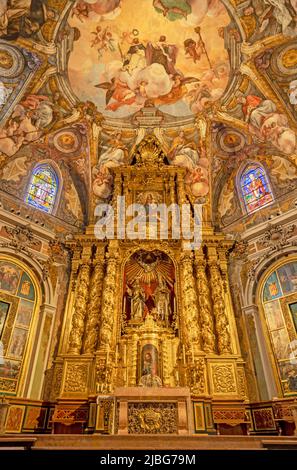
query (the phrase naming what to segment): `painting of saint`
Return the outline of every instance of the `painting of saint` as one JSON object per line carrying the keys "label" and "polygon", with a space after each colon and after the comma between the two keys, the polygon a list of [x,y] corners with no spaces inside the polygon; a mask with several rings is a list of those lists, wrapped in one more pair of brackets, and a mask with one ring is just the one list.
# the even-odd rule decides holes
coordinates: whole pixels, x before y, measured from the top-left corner
{"label": "painting of saint", "polygon": [[26,342],[28,331],[20,328],[15,328],[13,332],[11,340],[9,349],[8,354],[17,358],[21,358],[23,355],[26,343]]}
{"label": "painting of saint", "polygon": [[20,273],[19,269],[14,265],[10,263],[2,262],[0,265],[0,289],[7,291],[11,293],[15,293],[19,281]]}
{"label": "painting of saint", "polygon": [[289,308],[291,313],[293,322],[293,323],[297,334],[297,302],[289,304]]}
{"label": "painting of saint", "polygon": [[269,302],[265,303],[264,307],[266,316],[269,326],[270,330],[273,330],[278,329],[284,327],[284,323],[282,311],[279,301],[275,300],[277,301]]}
{"label": "painting of saint", "polygon": [[157,387],[162,386],[162,382],[159,376],[159,366],[158,353],[157,349],[154,345],[150,344],[146,344],[142,349],[141,356],[141,368],[139,384],[140,386],[149,387]]}
{"label": "painting of saint", "polygon": [[2,0],[0,3],[0,37],[7,40],[14,40],[21,36],[27,38],[38,32],[43,24],[44,24],[48,16],[52,16],[51,12],[47,10],[46,2],[39,0]]}
{"label": "painting of saint", "polygon": [[297,368],[296,364],[292,364],[291,362],[278,362],[282,381],[287,381],[288,387],[290,392],[296,392],[297,390]]}
{"label": "painting of saint", "polygon": [[263,298],[264,296],[264,302],[275,299],[282,296],[282,293],[278,278],[277,277],[277,276],[275,272],[270,275],[265,284]]}
{"label": "painting of saint", "polygon": [[1,152],[8,156],[12,156],[20,149],[22,145],[26,145],[40,138],[43,132],[52,122],[54,115],[52,104],[47,96],[37,95],[29,95],[16,105],[11,116],[4,127],[0,128],[0,152]]}
{"label": "painting of saint", "polygon": [[286,328],[284,328],[271,332],[272,341],[275,353],[276,356],[278,360],[288,358],[291,352],[289,346],[290,341],[288,335]]}
{"label": "painting of saint", "polygon": [[284,294],[287,294],[292,293],[297,291],[297,263],[293,262],[280,267],[277,271]]}
{"label": "painting of saint", "polygon": [[198,144],[193,140],[189,140],[186,134],[186,130],[182,130],[176,135],[175,135],[170,145],[168,153],[168,157],[170,164],[185,168],[187,172],[185,180],[186,186],[190,194],[196,197],[205,197],[209,190],[208,160],[202,152],[198,151]]}
{"label": "painting of saint", "polygon": [[16,320],[16,324],[21,325],[27,327],[29,327],[32,315],[34,305],[32,302],[21,299],[19,305]]}
{"label": "painting of saint", "polygon": [[17,379],[20,371],[21,362],[17,361],[9,360],[5,359],[4,361],[0,361],[0,377],[4,378]]}
{"label": "painting of saint", "polygon": [[9,311],[10,305],[10,304],[1,300],[0,301],[0,338],[1,338],[7,316]]}
{"label": "painting of saint", "polygon": [[34,300],[35,296],[35,291],[34,286],[29,276],[25,273],[23,273],[21,279],[18,291],[18,296],[23,297],[30,299],[30,300]]}
{"label": "painting of saint", "polygon": [[295,132],[289,126],[287,117],[279,112],[274,102],[268,99],[263,99],[256,95],[250,95],[244,96],[241,92],[237,92],[237,101],[241,106],[243,115],[246,122],[249,123],[249,130],[261,140],[269,142],[283,152],[287,154],[293,153],[297,144]]}
{"label": "painting of saint", "polygon": [[[113,184],[113,178],[111,169],[121,165],[124,165],[127,161],[128,154],[127,147],[124,142],[122,132],[116,132],[107,136],[106,140],[101,146],[101,153],[99,157],[98,163],[93,169],[93,182],[92,187],[94,195],[101,199],[108,199],[112,192]],[[132,135],[134,135],[133,131]]]}

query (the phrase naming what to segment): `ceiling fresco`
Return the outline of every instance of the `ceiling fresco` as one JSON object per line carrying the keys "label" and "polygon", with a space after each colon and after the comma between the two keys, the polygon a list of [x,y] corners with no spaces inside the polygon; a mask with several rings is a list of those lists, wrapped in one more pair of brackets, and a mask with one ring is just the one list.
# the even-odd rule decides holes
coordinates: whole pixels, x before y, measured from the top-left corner
{"label": "ceiling fresco", "polygon": [[[16,205],[24,202],[23,196],[32,168],[40,161],[52,162],[60,168],[64,183],[63,200],[56,216],[77,228],[87,223],[96,203],[112,199],[114,187],[114,167],[131,164],[135,150],[144,139],[153,137],[166,155],[168,164],[185,168],[185,188],[189,201],[203,203],[207,217],[225,229],[236,224],[236,230],[244,227],[244,215],[235,177],[248,162],[258,162],[267,170],[276,202],[274,208],[277,214],[282,204],[287,208],[294,204],[297,174],[297,0],[108,0],[0,0],[0,192],[14,197]],[[264,220],[271,207],[265,208],[247,216],[249,225]]]}
{"label": "ceiling fresco", "polygon": [[185,116],[202,111],[207,104],[218,100],[223,94],[228,83],[230,70],[229,57],[224,44],[224,29],[230,22],[230,18],[223,4],[218,0],[141,0],[137,2],[133,0],[90,0],[78,2],[70,14],[69,24],[76,29],[78,38],[73,45],[73,50],[70,56],[68,70],[69,81],[74,92],[81,101],[90,100],[96,104],[99,111],[108,116],[117,117],[129,116],[146,106],[153,106],[173,116]]}

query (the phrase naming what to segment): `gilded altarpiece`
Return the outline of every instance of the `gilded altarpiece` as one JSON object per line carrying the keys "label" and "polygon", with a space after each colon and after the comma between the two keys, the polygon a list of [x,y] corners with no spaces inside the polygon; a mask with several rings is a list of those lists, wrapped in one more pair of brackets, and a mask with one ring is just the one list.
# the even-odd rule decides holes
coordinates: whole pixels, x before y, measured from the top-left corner
{"label": "gilded altarpiece", "polygon": [[[155,227],[145,223],[153,204],[191,204],[187,197],[184,182],[184,169],[170,166],[156,139],[149,136],[136,148],[130,165],[123,165],[114,169],[114,186],[112,202],[117,226],[120,226],[120,238],[111,240],[97,240],[94,235],[94,226],[88,227],[86,234],[68,242],[73,254],[72,259],[71,288],[69,293],[60,349],[56,364],[59,371],[63,363],[61,387],[57,394],[56,410],[65,407],[67,403],[77,407],[97,400],[97,418],[91,418],[98,432],[110,433],[117,432],[119,415],[114,393],[117,388],[142,387],[147,398],[152,391],[152,402],[166,408],[164,402],[156,397],[156,387],[174,391],[170,407],[174,411],[177,389],[186,387],[196,408],[202,406],[204,415],[209,416],[210,407],[228,403],[242,416],[246,394],[244,364],[240,354],[227,277],[228,255],[232,243],[221,234],[215,234],[207,224],[202,224],[202,241],[198,249],[189,250],[185,239],[176,236],[176,221],[169,217],[168,235],[163,233],[157,217]],[[129,237],[129,204],[143,204],[144,232],[140,240]],[[208,418],[204,428],[198,423],[196,432],[212,432],[212,420]],[[124,232],[118,203],[119,197],[124,203],[126,218]],[[146,407],[139,400],[129,405],[134,414]],[[175,413],[170,411],[170,421],[174,420]],[[115,425],[105,425],[111,420]],[[133,433],[133,422],[129,425]]]}

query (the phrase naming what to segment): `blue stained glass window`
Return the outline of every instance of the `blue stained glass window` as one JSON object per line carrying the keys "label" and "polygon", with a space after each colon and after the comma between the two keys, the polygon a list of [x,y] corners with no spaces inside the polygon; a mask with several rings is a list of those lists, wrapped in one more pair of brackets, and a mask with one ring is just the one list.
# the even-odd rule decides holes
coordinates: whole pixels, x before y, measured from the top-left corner
{"label": "blue stained glass window", "polygon": [[32,206],[33,206],[48,213],[51,213],[53,209],[58,189],[58,180],[57,176],[55,172],[49,164],[44,163],[37,166],[33,170],[29,186],[26,197],[26,202]]}
{"label": "blue stained glass window", "polygon": [[253,165],[246,168],[241,177],[241,189],[244,200],[245,207],[248,213],[251,213],[273,202],[273,195],[265,172],[263,168],[259,166]]}

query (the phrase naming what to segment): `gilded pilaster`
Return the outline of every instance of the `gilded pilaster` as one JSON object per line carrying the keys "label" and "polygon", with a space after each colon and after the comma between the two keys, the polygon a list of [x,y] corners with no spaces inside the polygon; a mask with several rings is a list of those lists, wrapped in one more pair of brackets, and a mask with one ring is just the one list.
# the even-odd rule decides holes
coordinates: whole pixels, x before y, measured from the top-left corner
{"label": "gilded pilaster", "polygon": [[213,307],[213,311],[215,319],[215,325],[218,344],[218,350],[219,354],[232,353],[231,342],[228,319],[226,314],[226,310],[224,290],[223,281],[220,270],[216,260],[211,260],[210,265],[211,288],[212,294]]}
{"label": "gilded pilaster", "polygon": [[183,320],[185,344],[188,351],[199,350],[201,349],[201,342],[199,328],[197,298],[193,273],[192,254],[188,253],[184,253],[181,260],[182,266],[183,288]]}
{"label": "gilded pilaster", "polygon": [[94,263],[94,268],[91,279],[90,288],[90,298],[88,308],[88,315],[86,324],[84,341],[83,348],[83,353],[93,353],[96,349],[98,338],[99,327],[100,317],[100,310],[102,295],[102,287],[104,271],[104,255],[102,251],[101,247],[97,247],[97,251],[96,256]]}
{"label": "gilded pilaster", "polygon": [[209,353],[214,353],[216,348],[216,341],[214,331],[214,323],[212,314],[210,293],[206,271],[206,261],[203,252],[198,251],[195,255],[196,281],[198,296],[198,301],[200,310],[201,326],[201,334],[203,341],[203,348],[204,352]]}
{"label": "gilded pilaster", "polygon": [[75,354],[80,354],[82,346],[85,319],[88,300],[89,292],[90,268],[89,263],[85,263],[80,266],[77,280],[76,285],[76,291],[74,309],[74,313],[72,319],[72,325],[69,340],[69,346],[68,353]]}

